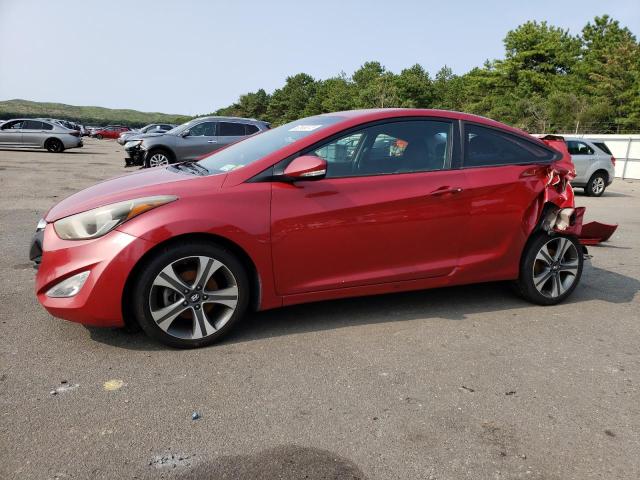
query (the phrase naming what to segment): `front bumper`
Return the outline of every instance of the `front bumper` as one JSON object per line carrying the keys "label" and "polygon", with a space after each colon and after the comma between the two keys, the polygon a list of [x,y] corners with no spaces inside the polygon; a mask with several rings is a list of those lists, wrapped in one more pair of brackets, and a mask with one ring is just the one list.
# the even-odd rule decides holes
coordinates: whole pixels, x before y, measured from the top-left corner
{"label": "front bumper", "polygon": [[[70,241],[60,239],[55,232],[52,224],[48,224],[42,233],[39,247],[31,246],[36,263],[40,251],[40,261],[36,278],[36,294],[39,301],[50,314],[56,317],[92,326],[109,327],[125,326],[122,311],[122,299],[126,281],[133,267],[152,246],[150,242],[115,230],[98,239],[81,241]],[[67,278],[84,271],[89,271],[90,273],[82,288],[75,296],[67,298],[52,298],[45,295],[48,290]]]}
{"label": "front bumper", "polygon": [[138,145],[134,148],[124,149],[128,156],[125,159],[125,165],[128,166],[141,165],[144,163],[144,159],[146,151],[141,149]]}

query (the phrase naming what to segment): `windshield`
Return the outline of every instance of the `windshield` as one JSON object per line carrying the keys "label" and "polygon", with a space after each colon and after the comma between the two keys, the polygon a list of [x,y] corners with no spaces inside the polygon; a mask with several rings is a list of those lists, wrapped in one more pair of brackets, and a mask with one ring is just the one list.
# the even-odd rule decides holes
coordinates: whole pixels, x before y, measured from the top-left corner
{"label": "windshield", "polygon": [[177,134],[181,131],[187,128],[200,119],[195,119],[177,126],[166,132],[164,133],[171,134]]}
{"label": "windshield", "polygon": [[316,116],[298,120],[247,138],[215,153],[198,162],[212,173],[219,173],[228,172],[247,165],[256,161],[275,151],[299,140],[328,126],[342,121],[345,117],[333,116]]}

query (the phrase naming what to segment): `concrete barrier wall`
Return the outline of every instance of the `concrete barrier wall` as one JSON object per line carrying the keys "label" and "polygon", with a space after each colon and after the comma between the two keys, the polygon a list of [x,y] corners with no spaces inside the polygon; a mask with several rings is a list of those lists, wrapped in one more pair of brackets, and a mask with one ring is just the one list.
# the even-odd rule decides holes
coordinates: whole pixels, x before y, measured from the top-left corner
{"label": "concrete barrier wall", "polygon": [[577,138],[582,138],[590,140],[601,141],[605,143],[611,151],[616,160],[615,171],[617,177],[625,179],[640,179],[640,134],[573,134],[567,133],[561,135],[566,137]]}

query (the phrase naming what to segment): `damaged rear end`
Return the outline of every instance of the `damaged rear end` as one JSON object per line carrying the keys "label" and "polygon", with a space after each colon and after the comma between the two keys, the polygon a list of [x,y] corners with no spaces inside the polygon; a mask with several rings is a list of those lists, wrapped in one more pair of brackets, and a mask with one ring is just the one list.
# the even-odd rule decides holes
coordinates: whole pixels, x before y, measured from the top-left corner
{"label": "damaged rear end", "polygon": [[563,137],[552,135],[547,135],[539,138],[546,144],[561,153],[562,157],[556,161],[549,167],[547,184],[544,193],[544,203],[546,207],[541,220],[541,228],[548,233],[554,232],[567,235],[572,235],[578,238],[581,245],[595,245],[601,242],[608,240],[617,228],[617,225],[598,222],[582,223],[586,207],[575,207],[574,194],[570,182],[576,175],[574,166]]}

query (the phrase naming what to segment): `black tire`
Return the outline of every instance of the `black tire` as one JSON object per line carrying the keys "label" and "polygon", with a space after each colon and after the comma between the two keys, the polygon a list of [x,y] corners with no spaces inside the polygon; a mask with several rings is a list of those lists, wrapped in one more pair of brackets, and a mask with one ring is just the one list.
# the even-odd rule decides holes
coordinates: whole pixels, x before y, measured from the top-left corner
{"label": "black tire", "polygon": [[[250,283],[245,269],[240,261],[229,251],[213,243],[201,241],[173,244],[160,251],[144,264],[135,283],[131,297],[131,307],[137,321],[143,330],[151,337],[169,346],[179,348],[196,348],[212,344],[228,333],[244,315],[248,307],[250,295]],[[164,268],[177,262],[187,262],[198,256],[206,257],[221,262],[232,275],[237,289],[237,303],[233,312],[221,327],[212,333],[197,339],[177,337],[178,328],[185,330],[184,325],[193,325],[193,332],[202,327],[196,311],[196,305],[186,307],[181,314],[169,320],[170,327],[161,321],[157,322],[153,318],[151,305],[159,287],[153,285]],[[183,293],[182,297],[176,297],[178,302],[185,301],[180,305],[186,305],[196,291],[195,283],[192,291]],[[172,335],[169,332],[177,321],[177,327]],[[198,291],[203,295],[207,289],[206,286]],[[202,316],[205,311],[205,303],[201,304]],[[222,309],[227,307],[213,304],[213,307]],[[167,302],[171,305],[177,305],[174,299]],[[161,329],[159,323],[164,325],[168,331]],[[213,325],[207,322],[207,330]]]}
{"label": "black tire", "polygon": [[[519,277],[514,286],[518,294],[528,301],[540,305],[555,305],[566,299],[574,290],[580,281],[583,268],[583,253],[582,248],[575,237],[555,234],[550,235],[544,232],[540,232],[533,235],[527,244],[521,260]],[[566,248],[567,255],[561,258],[559,263],[554,261],[559,247],[565,240],[571,243]],[[549,268],[545,270],[547,264],[545,260],[541,260],[538,255],[546,245],[546,251],[554,262],[549,262]],[[561,294],[554,295],[555,291]],[[545,280],[547,274],[551,275]]]}
{"label": "black tire", "polygon": [[53,138],[46,141],[45,147],[49,152],[54,153],[62,153],[64,150],[64,144],[60,140],[56,138]]}
{"label": "black tire", "polygon": [[591,177],[588,182],[584,189],[587,196],[599,197],[603,195],[607,185],[607,175],[602,172],[595,172]]}
{"label": "black tire", "polygon": [[101,134],[97,134],[95,137],[96,139],[101,140],[103,139],[103,136]]}
{"label": "black tire", "polygon": [[[151,150],[146,154],[144,162],[144,168],[150,168],[160,166],[166,166],[170,164],[174,163],[175,160],[173,155],[168,151],[164,149],[160,148],[156,148]],[[165,156],[167,163],[162,165],[153,164],[153,160],[155,156]]]}

